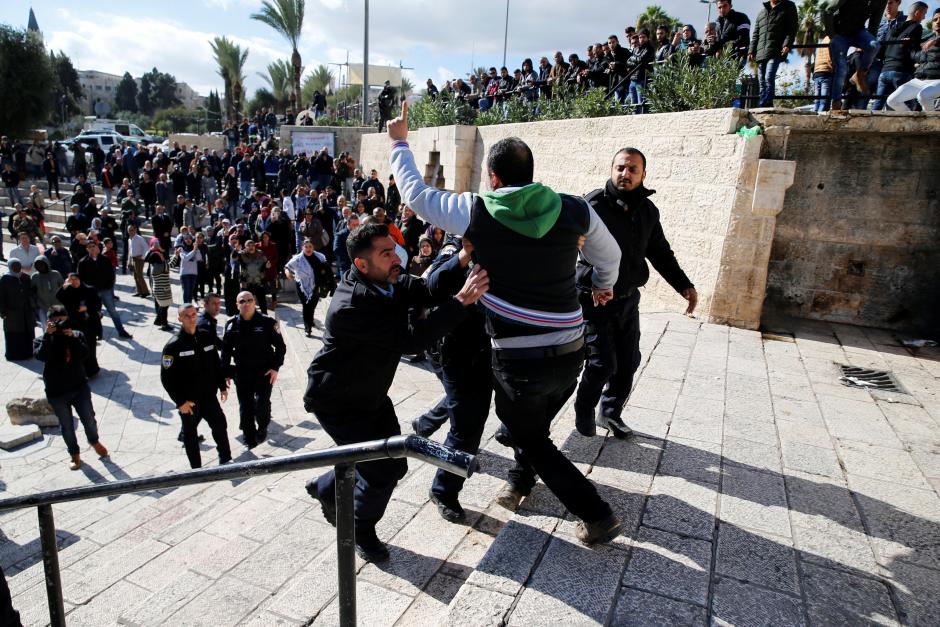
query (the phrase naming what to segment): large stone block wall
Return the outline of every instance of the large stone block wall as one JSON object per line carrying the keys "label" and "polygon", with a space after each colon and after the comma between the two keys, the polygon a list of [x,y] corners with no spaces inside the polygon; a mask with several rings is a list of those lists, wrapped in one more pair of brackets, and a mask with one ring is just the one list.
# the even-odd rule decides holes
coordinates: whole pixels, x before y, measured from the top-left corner
{"label": "large stone block wall", "polygon": [[765,156],[796,161],[796,181],[787,194],[777,224],[770,261],[765,314],[780,314],[933,334],[940,326],[940,149],[940,114],[900,114],[824,116],[753,114],[766,131]]}
{"label": "large stone block wall", "polygon": [[[766,270],[775,219],[773,212],[754,215],[754,190],[758,182],[762,138],[746,139],[734,134],[745,118],[739,110],[720,110],[641,116],[627,116],[478,127],[445,127],[420,129],[409,133],[409,143],[427,182],[456,191],[481,191],[488,188],[485,165],[489,148],[503,137],[520,136],[532,148],[535,159],[535,179],[560,192],[582,195],[603,185],[609,177],[612,157],[620,147],[633,146],[643,151],[648,159],[647,186],[658,191],[652,198],[660,209],[663,226],[679,261],[697,287],[700,295],[698,314],[708,320],[752,328],[759,324]],[[654,270],[643,295],[642,306],[645,311],[682,311],[686,303]],[[377,167],[384,179],[388,171],[389,139],[383,135],[363,136],[360,158],[363,168]],[[780,177],[766,176],[768,186],[779,185]]]}

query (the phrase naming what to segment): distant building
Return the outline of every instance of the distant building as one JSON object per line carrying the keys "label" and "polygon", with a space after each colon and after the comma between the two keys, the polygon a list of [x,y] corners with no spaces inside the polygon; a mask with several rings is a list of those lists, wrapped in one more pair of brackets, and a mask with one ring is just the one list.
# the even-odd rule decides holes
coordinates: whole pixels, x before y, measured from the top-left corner
{"label": "distant building", "polygon": [[[81,104],[82,111],[88,114],[95,114],[94,106],[99,100],[113,105],[114,97],[118,84],[122,81],[122,76],[93,70],[78,70],[78,74],[83,93]],[[198,94],[186,82],[177,82],[176,87],[176,96],[184,107],[193,109],[198,107],[205,106],[206,97]],[[141,80],[139,77],[134,79],[139,89]]]}
{"label": "distant building", "polygon": [[39,37],[40,41],[43,37],[40,29],[34,12],[32,8],[30,8],[27,27],[27,32],[31,33]]}

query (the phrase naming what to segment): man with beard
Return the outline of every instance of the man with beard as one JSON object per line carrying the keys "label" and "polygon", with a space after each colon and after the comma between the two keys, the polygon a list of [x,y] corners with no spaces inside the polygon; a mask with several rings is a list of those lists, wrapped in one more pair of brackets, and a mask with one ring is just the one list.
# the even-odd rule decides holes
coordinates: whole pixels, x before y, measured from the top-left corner
{"label": "man with beard", "polygon": [[[324,430],[340,445],[400,435],[399,424],[388,393],[402,355],[419,353],[466,318],[467,311],[488,289],[487,273],[478,267],[472,271],[460,291],[450,300],[443,294],[432,293],[425,283],[404,273],[387,226],[373,223],[359,228],[348,237],[347,248],[354,265],[343,278],[332,299],[327,315],[322,348],[314,358],[308,370],[308,387],[303,399],[306,410],[315,414]],[[389,557],[387,546],[377,538],[375,526],[383,516],[397,481],[406,475],[407,465],[404,459],[384,459],[356,464],[355,519],[356,551],[365,561],[383,561]],[[336,524],[335,475],[332,470],[307,482],[307,493],[320,502],[326,521]],[[411,316],[411,310],[433,304],[439,300],[444,301],[424,319]],[[469,265],[469,255],[465,254],[453,272],[460,273]]]}
{"label": "man with beard", "polygon": [[[646,172],[646,157],[636,148],[623,148],[615,155],[611,167],[611,177],[604,188],[592,191],[585,198],[619,244],[621,251],[619,279],[615,282],[613,299],[603,307],[594,307],[590,292],[594,267],[582,257],[578,268],[579,286],[586,324],[588,351],[584,373],[578,389],[575,404],[577,430],[584,436],[595,435],[595,424],[609,430],[618,438],[628,438],[632,432],[622,421],[621,414],[632,387],[634,373],[640,362],[639,290],[649,279],[647,258],[669,284],[688,301],[687,316],[693,313],[697,303],[697,291],[680,267],[662,229],[658,208],[648,199],[654,192],[644,187]],[[601,415],[595,419],[595,407],[600,399]]]}

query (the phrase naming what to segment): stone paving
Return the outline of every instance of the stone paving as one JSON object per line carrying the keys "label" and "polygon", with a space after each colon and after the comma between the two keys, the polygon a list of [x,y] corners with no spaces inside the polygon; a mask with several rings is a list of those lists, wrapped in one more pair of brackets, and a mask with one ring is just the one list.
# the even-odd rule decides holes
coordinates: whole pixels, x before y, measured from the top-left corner
{"label": "stone paving", "polygon": [[[359,563],[358,608],[362,625],[497,624],[938,624],[940,581],[940,353],[931,348],[909,353],[891,333],[839,325],[783,322],[777,338],[656,312],[642,316],[644,363],[626,417],[639,436],[630,442],[573,435],[573,415],[567,407],[553,426],[554,439],[587,472],[624,521],[624,532],[612,545],[588,550],[573,539],[573,522],[550,494],[538,487],[514,516],[491,503],[510,465],[510,452],[492,440],[495,418],[487,426],[480,473],[468,481],[462,497],[470,518],[464,526],[444,522],[426,498],[434,469],[412,462],[378,531],[390,544],[392,561],[378,566]],[[68,625],[332,625],[337,623],[335,535],[302,488],[310,473],[292,473],[55,506]],[[119,276],[120,311],[134,339],[118,340],[107,317],[99,354],[103,372],[92,384],[101,435],[112,456],[100,462],[89,449],[81,472],[69,472],[63,443],[55,430],[45,430],[43,440],[0,455],[3,496],[187,469],[186,456],[176,440],[179,422],[159,383],[159,352],[168,335],[153,327],[150,303],[133,298],[130,279]],[[301,404],[306,365],[321,343],[304,338],[296,304],[278,308],[290,352],[272,398],[275,420],[268,443],[248,452],[238,441],[236,399],[225,404],[235,457],[242,460],[328,447],[332,444]],[[48,617],[35,510],[0,514],[0,561],[26,625],[47,624]],[[425,367],[402,363],[392,393],[403,429],[440,396],[440,385]],[[909,393],[886,395],[840,386],[835,363],[891,369]],[[0,399],[43,395],[38,363],[1,364]],[[203,464],[217,461],[207,428]]]}

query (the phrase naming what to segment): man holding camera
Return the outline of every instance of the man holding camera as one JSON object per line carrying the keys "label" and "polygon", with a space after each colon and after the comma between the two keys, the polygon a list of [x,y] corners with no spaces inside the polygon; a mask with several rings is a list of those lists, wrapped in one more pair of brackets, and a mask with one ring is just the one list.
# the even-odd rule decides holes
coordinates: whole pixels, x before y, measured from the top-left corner
{"label": "man holding camera", "polygon": [[59,421],[63,439],[71,456],[70,470],[78,470],[82,464],[72,411],[74,407],[83,426],[89,443],[100,457],[108,456],[108,450],[100,443],[93,405],[84,366],[84,362],[88,353],[87,338],[82,332],[72,328],[68,313],[64,306],[58,305],[50,308],[44,334],[35,352],[35,357],[44,363],[43,374],[46,396]]}
{"label": "man holding camera", "polygon": [[217,391],[223,402],[227,400],[228,388],[221,366],[218,350],[218,340],[215,333],[197,327],[197,307],[189,302],[180,307],[178,316],[181,326],[179,333],[167,343],[163,350],[161,361],[161,382],[179,411],[182,422],[183,442],[191,468],[201,468],[201,458],[197,429],[198,423],[203,419],[209,424],[219,455],[219,465],[232,460],[225,416],[216,397]]}

